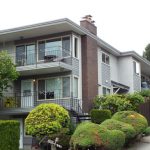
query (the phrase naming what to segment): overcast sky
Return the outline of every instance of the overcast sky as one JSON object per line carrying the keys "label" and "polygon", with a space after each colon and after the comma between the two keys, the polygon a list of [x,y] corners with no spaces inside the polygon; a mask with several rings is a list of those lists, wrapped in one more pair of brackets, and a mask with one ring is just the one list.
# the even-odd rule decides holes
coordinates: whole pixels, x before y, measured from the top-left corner
{"label": "overcast sky", "polygon": [[121,51],[128,51],[133,50],[141,55],[145,47],[150,41],[150,0],[0,0],[0,30],[10,28],[26,25],[42,22],[63,18],[68,18],[77,23],[78,24],[82,17],[88,14],[91,14],[96,23],[95,24],[98,28],[98,36],[105,41],[114,47]]}

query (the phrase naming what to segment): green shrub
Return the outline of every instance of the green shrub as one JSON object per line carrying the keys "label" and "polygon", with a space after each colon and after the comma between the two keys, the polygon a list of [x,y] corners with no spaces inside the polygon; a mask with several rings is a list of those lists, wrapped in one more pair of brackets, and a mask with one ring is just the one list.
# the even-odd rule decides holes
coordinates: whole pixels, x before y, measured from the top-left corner
{"label": "green shrub", "polygon": [[98,106],[102,109],[107,109],[111,111],[112,113],[113,114],[119,111],[124,110],[131,110],[132,105],[130,103],[125,97],[124,95],[113,94],[113,95],[100,96],[98,100],[98,98],[97,96],[95,100],[94,100],[97,105],[99,104],[101,106]]}
{"label": "green shrub", "polygon": [[70,143],[72,148],[75,150],[79,148],[86,149],[93,147],[94,148],[103,148],[111,150],[117,150],[122,148],[125,142],[125,135],[122,131],[116,130],[112,130],[112,131],[107,129],[103,126],[98,126],[100,125],[89,122],[86,122],[79,124],[76,129],[74,133],[71,138]]}
{"label": "green shrub", "polygon": [[145,135],[150,135],[150,127],[147,127],[144,132]]}
{"label": "green shrub", "polygon": [[111,117],[111,111],[109,110],[104,110],[92,109],[90,113],[91,115],[91,121],[94,123],[100,124],[102,122],[107,119],[110,119]]}
{"label": "green shrub", "polygon": [[139,92],[140,95],[144,97],[150,97],[150,90],[141,90],[143,91]]}
{"label": "green shrub", "polygon": [[123,145],[124,147],[125,141],[125,135],[122,131],[116,130],[111,130],[113,131],[109,130],[107,131],[109,132],[105,133],[105,137],[103,137],[104,145],[105,148],[109,150],[122,150]]}
{"label": "green shrub", "polygon": [[127,94],[126,97],[130,102],[130,103],[132,106],[132,110],[134,111],[138,111],[138,106],[143,103],[144,103],[144,97],[139,94],[139,93],[136,92],[132,94]]}
{"label": "green shrub", "polygon": [[101,96],[96,96],[94,99],[94,108],[100,109],[99,108],[103,109],[107,109],[111,111],[112,113],[113,114],[119,111],[132,110],[130,111],[135,111],[139,110],[137,109],[140,104],[144,102],[144,98],[139,94],[138,93],[135,93],[131,94],[119,95],[117,94]]}
{"label": "green shrub", "polygon": [[27,134],[32,135],[38,136],[45,135],[49,136],[50,135],[58,132],[63,128],[68,128],[69,126],[70,118],[68,112],[61,106],[56,104],[48,103],[50,104],[46,103],[48,104],[42,104],[38,106],[30,112],[25,121],[25,126]]}
{"label": "green shrub", "polygon": [[131,125],[132,125],[136,132],[136,134],[142,133],[147,127],[148,125],[148,123],[145,117],[138,113],[133,111],[120,111],[122,112],[118,112],[113,115],[112,118],[113,119],[127,123]]}
{"label": "green shrub", "polygon": [[107,129],[112,130],[119,130],[123,132],[124,132],[124,133],[126,137],[126,141],[127,143],[129,139],[130,141],[130,139],[135,137],[136,133],[135,129],[129,124],[119,121],[112,119],[108,119],[106,120],[103,122],[102,122],[100,126],[102,125],[106,127]]}
{"label": "green shrub", "polygon": [[0,120],[0,150],[19,150],[19,146],[20,130],[20,126],[18,121],[10,120]]}

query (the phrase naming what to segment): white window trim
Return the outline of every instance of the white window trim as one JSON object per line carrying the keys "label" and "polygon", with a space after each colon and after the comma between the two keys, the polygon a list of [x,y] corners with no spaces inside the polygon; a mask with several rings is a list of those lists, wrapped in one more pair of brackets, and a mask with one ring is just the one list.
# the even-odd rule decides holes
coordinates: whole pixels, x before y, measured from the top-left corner
{"label": "white window trim", "polygon": [[[103,51],[102,50],[101,57],[101,62],[106,65],[110,66],[110,55],[107,53]],[[105,61],[104,63],[102,57],[103,53],[104,55],[109,57],[109,63],[108,65]],[[105,60],[106,62],[106,58],[105,56]]]}
{"label": "white window trim", "polygon": [[[137,61],[136,60],[133,60],[133,63],[135,62],[136,63],[136,68],[134,68],[134,64],[133,64],[133,71],[135,75],[137,75],[137,76],[141,76],[141,73],[140,72],[142,72],[140,71],[141,68],[140,68],[140,63]],[[134,72],[134,69],[136,69],[137,72],[137,66],[139,67],[139,73],[136,72]],[[137,64],[139,64],[137,65]]]}
{"label": "white window trim", "polygon": [[[106,88],[106,90],[109,89],[110,91],[109,95],[110,93],[111,95],[111,88],[106,86],[102,86],[102,95],[104,95],[103,92],[103,88]],[[107,96],[107,93],[106,94]]]}
{"label": "white window trim", "polygon": [[[73,97],[78,99],[79,97],[79,77],[75,75],[73,75]],[[78,97],[74,97],[74,79],[77,78],[78,80]]]}
{"label": "white window trim", "polygon": [[[72,54],[73,58],[78,59],[79,59],[79,37],[75,35],[73,35],[72,38],[72,52],[73,56]],[[77,40],[77,57],[75,57],[75,37]]]}

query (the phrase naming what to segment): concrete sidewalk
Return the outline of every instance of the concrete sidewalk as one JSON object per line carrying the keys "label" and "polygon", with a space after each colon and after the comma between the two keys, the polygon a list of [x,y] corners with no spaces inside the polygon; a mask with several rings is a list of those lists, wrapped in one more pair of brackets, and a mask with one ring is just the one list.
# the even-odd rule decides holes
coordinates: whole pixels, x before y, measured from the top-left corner
{"label": "concrete sidewalk", "polygon": [[146,137],[141,138],[139,142],[137,142],[132,146],[130,148],[124,149],[127,150],[150,150],[150,136],[146,136]]}

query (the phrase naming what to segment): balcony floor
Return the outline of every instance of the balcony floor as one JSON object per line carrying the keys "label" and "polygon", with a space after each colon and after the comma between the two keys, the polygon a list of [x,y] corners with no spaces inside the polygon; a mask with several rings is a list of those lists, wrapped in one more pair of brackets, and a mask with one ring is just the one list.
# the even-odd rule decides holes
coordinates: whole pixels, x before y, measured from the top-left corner
{"label": "balcony floor", "polygon": [[51,73],[60,72],[70,71],[72,70],[72,66],[68,64],[61,62],[48,62],[50,63],[45,63],[39,64],[29,65],[16,67],[16,69],[20,74],[21,75],[28,75],[43,74]]}

